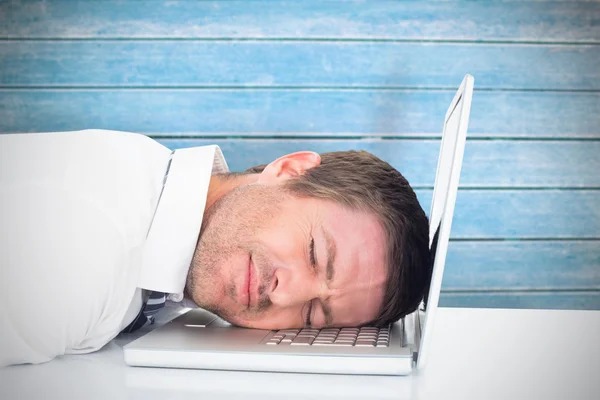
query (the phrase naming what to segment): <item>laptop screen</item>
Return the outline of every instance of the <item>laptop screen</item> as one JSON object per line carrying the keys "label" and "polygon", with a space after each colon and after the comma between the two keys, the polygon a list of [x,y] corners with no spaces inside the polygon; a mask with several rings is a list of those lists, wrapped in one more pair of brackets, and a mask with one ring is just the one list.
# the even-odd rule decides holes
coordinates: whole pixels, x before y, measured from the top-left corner
{"label": "laptop screen", "polygon": [[456,94],[446,114],[431,205],[430,218],[429,238],[432,268],[432,274],[428,293],[425,297],[426,312],[424,318],[421,322],[422,327],[417,366],[421,368],[424,364],[426,357],[425,349],[431,335],[432,323],[439,299],[446,256],[448,249],[449,240],[463,156],[471,104],[473,85],[473,78],[467,74]]}
{"label": "laptop screen", "polygon": [[[462,110],[462,95],[460,95],[453,108],[450,112],[450,116],[445,122],[438,162],[438,166],[434,188],[430,213],[429,242],[432,269],[435,265],[435,257],[437,253],[440,226],[446,207],[451,175],[455,160],[460,116],[460,110]],[[424,304],[426,308],[429,294],[427,293],[424,299]]]}
{"label": "laptop screen", "polygon": [[450,178],[454,163],[455,157],[459,125],[462,95],[458,100],[448,119],[445,123],[439,157],[430,214],[430,224],[429,241],[432,252],[436,252],[433,248],[433,239],[435,234],[439,229],[444,211],[450,183]]}

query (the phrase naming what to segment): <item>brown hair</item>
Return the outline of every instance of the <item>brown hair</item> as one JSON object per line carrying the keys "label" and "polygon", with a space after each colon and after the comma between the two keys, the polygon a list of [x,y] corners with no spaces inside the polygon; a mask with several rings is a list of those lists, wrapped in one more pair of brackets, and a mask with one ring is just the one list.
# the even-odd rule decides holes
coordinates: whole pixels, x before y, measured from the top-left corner
{"label": "brown hair", "polygon": [[[368,323],[381,326],[394,322],[417,309],[422,299],[427,295],[431,277],[431,268],[428,241],[428,220],[413,190],[406,179],[388,163],[365,151],[341,151],[321,154],[321,164],[308,170],[297,178],[288,180],[285,188],[296,195],[331,200],[349,208],[372,213],[378,217],[388,240],[386,257],[388,270],[387,279],[381,310],[375,320]],[[267,165],[262,165],[247,170],[246,173],[260,173]]]}

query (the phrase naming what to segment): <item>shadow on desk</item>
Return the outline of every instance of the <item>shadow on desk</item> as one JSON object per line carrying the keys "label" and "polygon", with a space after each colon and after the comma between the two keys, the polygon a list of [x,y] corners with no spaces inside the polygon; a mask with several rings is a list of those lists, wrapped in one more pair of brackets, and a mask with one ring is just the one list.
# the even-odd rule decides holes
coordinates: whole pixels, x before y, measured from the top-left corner
{"label": "shadow on desk", "polygon": [[305,399],[309,398],[330,399],[410,399],[412,394],[413,377],[359,376],[222,371],[170,369],[131,367],[124,365],[122,347],[112,341],[100,351],[85,355],[63,356],[45,364],[16,366],[0,370],[0,399],[38,399],[43,398],[64,399],[79,398],[88,400],[97,399],[194,399],[238,399],[242,397],[246,400],[257,399]]}
{"label": "shadow on desk", "polygon": [[177,393],[179,398],[206,396],[200,398],[239,399],[279,399],[338,398],[351,399],[355,398],[368,399],[411,399],[412,377],[327,375],[287,373],[274,373],[192,370],[181,370],[150,368],[129,368],[126,372],[126,384],[129,391],[139,395],[159,395],[161,399],[172,398],[173,393]]}

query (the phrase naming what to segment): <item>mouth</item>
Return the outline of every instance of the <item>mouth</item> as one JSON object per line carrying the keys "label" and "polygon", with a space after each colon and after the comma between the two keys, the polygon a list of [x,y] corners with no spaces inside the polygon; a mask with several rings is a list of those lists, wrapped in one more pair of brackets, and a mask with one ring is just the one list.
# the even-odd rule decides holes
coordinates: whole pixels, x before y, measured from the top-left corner
{"label": "mouth", "polygon": [[256,286],[256,272],[254,269],[254,263],[250,254],[248,269],[247,284],[247,300],[248,298],[247,307],[249,308],[254,306],[257,301]]}

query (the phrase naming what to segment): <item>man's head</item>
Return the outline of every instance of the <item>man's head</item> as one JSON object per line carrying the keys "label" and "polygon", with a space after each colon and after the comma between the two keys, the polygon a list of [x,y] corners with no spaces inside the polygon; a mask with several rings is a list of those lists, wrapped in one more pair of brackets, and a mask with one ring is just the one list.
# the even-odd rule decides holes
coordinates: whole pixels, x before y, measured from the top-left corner
{"label": "man's head", "polygon": [[299,152],[282,157],[268,165],[253,168],[244,175],[220,176],[221,182],[229,181],[232,189],[223,194],[206,210],[197,247],[188,276],[186,291],[199,306],[213,311],[232,323],[243,326],[268,329],[314,326],[351,326],[372,323],[380,325],[392,322],[416,309],[428,288],[431,274],[428,245],[428,221],[412,189],[402,175],[388,164],[366,152],[349,151],[318,154],[310,152]]}

